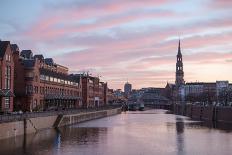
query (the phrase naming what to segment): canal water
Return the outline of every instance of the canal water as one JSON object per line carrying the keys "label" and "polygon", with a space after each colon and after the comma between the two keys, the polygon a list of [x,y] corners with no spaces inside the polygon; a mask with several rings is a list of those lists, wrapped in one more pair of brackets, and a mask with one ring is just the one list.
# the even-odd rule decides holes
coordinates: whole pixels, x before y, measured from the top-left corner
{"label": "canal water", "polygon": [[58,130],[45,130],[35,134],[8,139],[0,141],[0,155],[156,155],[232,155],[232,131],[230,125],[217,125],[209,123],[206,124],[201,122],[193,121],[186,117],[168,114],[163,110],[147,110],[149,111],[137,112],[128,112],[110,117],[99,119],[62,128]]}

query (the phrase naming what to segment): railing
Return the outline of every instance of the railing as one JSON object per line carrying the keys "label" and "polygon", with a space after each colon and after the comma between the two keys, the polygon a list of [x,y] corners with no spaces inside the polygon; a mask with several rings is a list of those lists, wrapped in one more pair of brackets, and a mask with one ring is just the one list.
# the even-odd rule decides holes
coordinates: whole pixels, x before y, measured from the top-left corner
{"label": "railing", "polygon": [[34,112],[28,112],[20,114],[8,114],[0,115],[0,123],[11,122],[17,121],[21,121],[25,119],[32,118],[40,117],[44,117],[58,115],[67,115],[80,113],[91,112],[103,110],[113,109],[115,108],[119,108],[122,106],[118,105],[115,105],[111,106],[107,106],[95,108],[81,109],[74,109],[64,110],[52,111]]}

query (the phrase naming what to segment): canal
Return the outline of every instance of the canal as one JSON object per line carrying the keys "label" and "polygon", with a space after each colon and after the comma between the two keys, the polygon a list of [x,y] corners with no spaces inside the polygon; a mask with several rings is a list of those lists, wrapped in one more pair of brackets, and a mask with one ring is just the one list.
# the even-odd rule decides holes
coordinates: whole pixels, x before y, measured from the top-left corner
{"label": "canal", "polygon": [[215,124],[192,121],[186,117],[168,114],[163,110],[147,110],[149,111],[137,112],[130,112],[124,113],[110,117],[99,119],[62,128],[58,130],[53,129],[42,131],[36,134],[7,139],[0,141],[0,155],[150,155],[154,154],[161,155],[232,155],[232,131],[230,125],[216,125],[220,128],[215,128]]}

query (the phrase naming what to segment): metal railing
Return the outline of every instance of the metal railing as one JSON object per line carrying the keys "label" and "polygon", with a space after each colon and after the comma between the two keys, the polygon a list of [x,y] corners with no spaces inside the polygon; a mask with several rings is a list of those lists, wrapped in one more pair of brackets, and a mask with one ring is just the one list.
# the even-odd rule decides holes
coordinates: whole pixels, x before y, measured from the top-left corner
{"label": "metal railing", "polygon": [[122,107],[119,105],[116,105],[112,106],[106,106],[102,107],[94,108],[70,109],[53,111],[49,111],[33,112],[28,112],[20,114],[6,114],[0,115],[0,123],[10,122],[19,121],[23,121],[25,119],[40,117],[54,116],[57,115],[66,115],[82,113],[89,112],[93,112],[97,111],[106,110],[117,108],[118,108]]}

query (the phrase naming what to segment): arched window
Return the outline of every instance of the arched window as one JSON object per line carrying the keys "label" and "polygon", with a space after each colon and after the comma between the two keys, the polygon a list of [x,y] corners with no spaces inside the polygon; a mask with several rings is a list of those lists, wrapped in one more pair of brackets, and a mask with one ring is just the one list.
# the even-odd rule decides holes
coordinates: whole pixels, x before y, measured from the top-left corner
{"label": "arched window", "polygon": [[33,106],[33,108],[36,108],[37,106],[37,99],[34,99]]}

